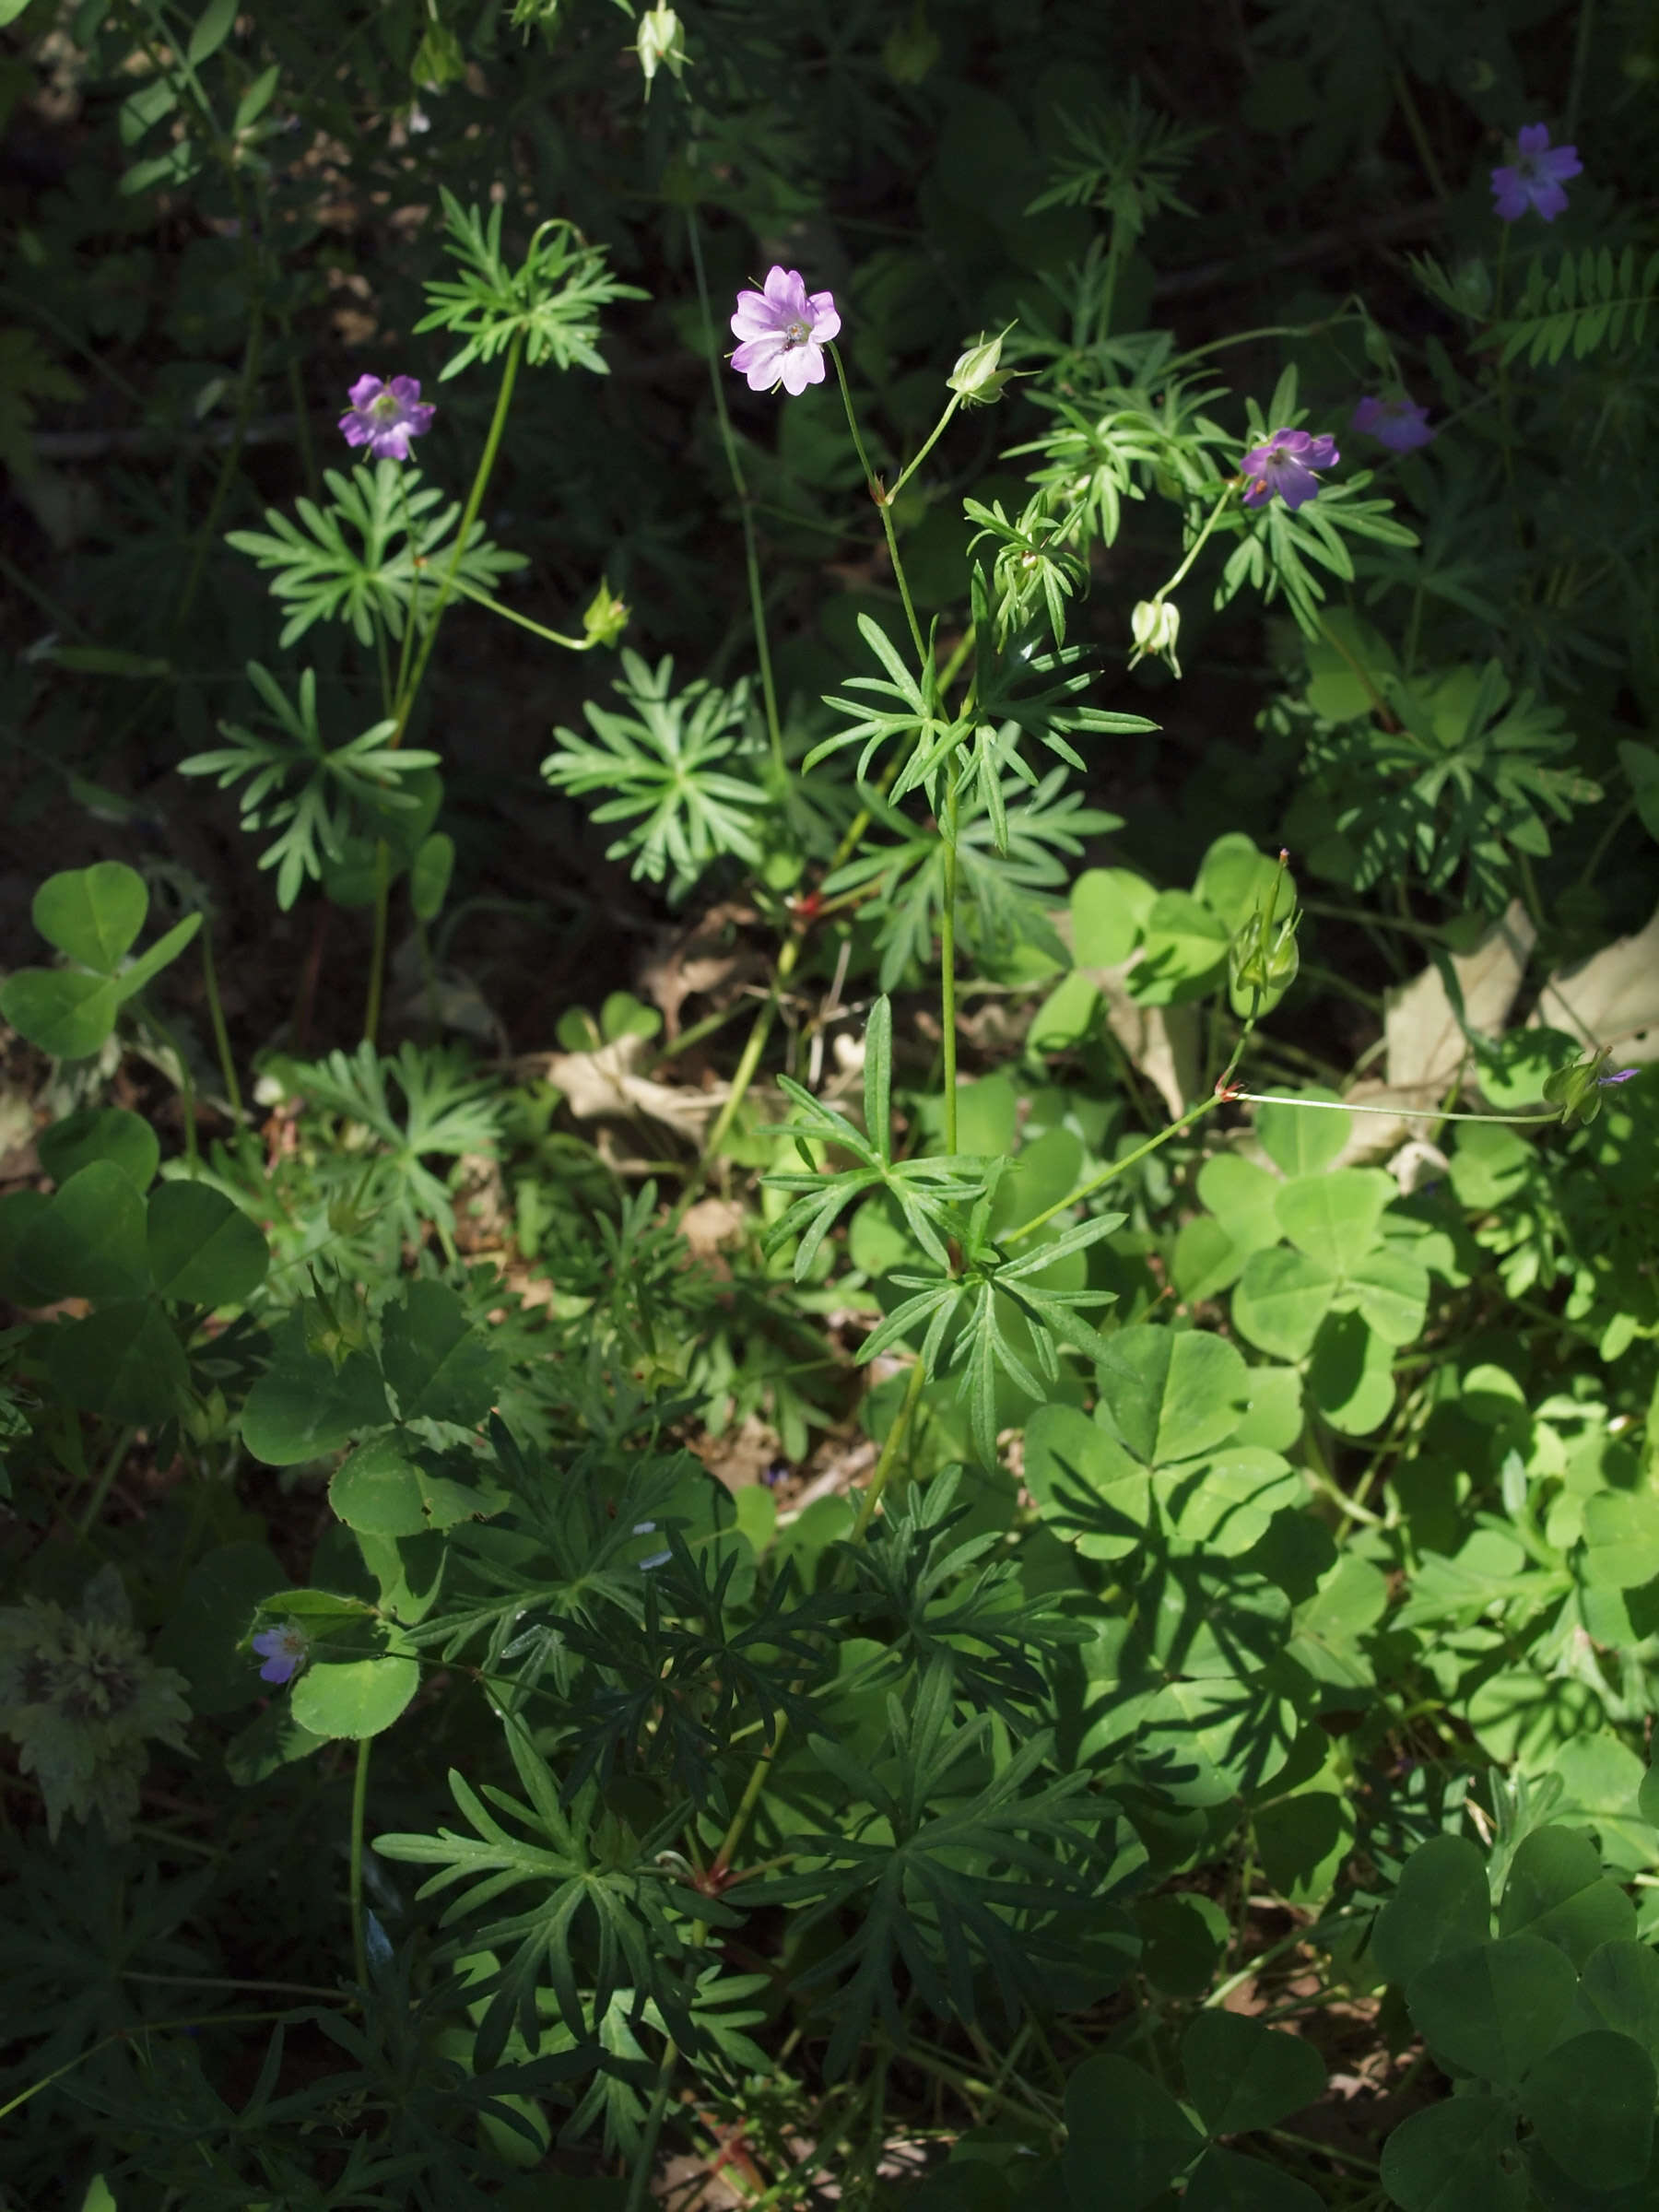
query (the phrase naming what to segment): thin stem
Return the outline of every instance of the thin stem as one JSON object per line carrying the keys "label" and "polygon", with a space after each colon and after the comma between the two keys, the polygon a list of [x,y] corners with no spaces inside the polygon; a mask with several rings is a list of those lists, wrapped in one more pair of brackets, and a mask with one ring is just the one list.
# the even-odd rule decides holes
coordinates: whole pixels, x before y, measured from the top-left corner
{"label": "thin stem", "polygon": [[1346,1100],[1333,1100],[1260,1094],[1235,1089],[1229,1094],[1233,1100],[1266,1104],[1296,1105],[1311,1109],[1376,1114],[1387,1117],[1497,1124],[1508,1125],[1531,1125],[1555,1123],[1560,1119],[1559,1110],[1539,1114],[1499,1114],[1449,1112],[1443,1109],[1412,1110],[1398,1106],[1371,1106]]}
{"label": "thin stem", "polygon": [[1580,0],[1575,44],[1568,95],[1564,114],[1563,136],[1566,142],[1571,142],[1573,136],[1588,65],[1596,0]]}
{"label": "thin stem", "polygon": [[956,971],[955,924],[958,890],[959,797],[953,773],[954,760],[947,759],[945,768],[947,782],[945,822],[943,826],[944,872],[941,925],[941,985],[944,1125],[944,1151],[953,1157],[958,1150],[958,1113]]}
{"label": "thin stem", "polygon": [[785,1725],[782,1713],[773,1714],[773,1733],[758,1758],[732,1818],[712,1860],[711,1871],[728,1869],[748,1822],[763,1793],[774,1760],[782,1744]]}
{"label": "thin stem", "polygon": [[359,1739],[351,1810],[349,1877],[349,1896],[355,1973],[359,1987],[366,1991],[369,1986],[363,1907],[363,1853],[367,1787],[372,1736]]}
{"label": "thin stem", "polygon": [[385,957],[389,924],[390,848],[385,839],[380,839],[376,847],[376,883],[373,930],[368,995],[365,1007],[363,1040],[372,1047],[376,1042],[382,1006]]}
{"label": "thin stem", "polygon": [[1434,197],[1442,202],[1448,200],[1449,194],[1416,100],[1404,71],[1396,70],[1394,75],[1394,89]]}
{"label": "thin stem", "polygon": [[[74,2055],[0,2107],[0,2122],[5,2120],[38,2095],[108,2047],[132,2041],[139,2028],[118,2030]],[[142,2033],[194,2032],[213,2027],[279,2021],[290,2018],[288,2011],[264,2010],[249,2012],[210,2015],[188,2019],[142,2022]]]}
{"label": "thin stem", "polygon": [[276,309],[277,326],[282,337],[287,357],[287,373],[296,418],[296,431],[303,472],[309,494],[314,501],[320,500],[320,481],[311,428],[307,400],[299,354],[294,347],[290,317],[285,307]]}
{"label": "thin stem", "polygon": [[495,407],[477,469],[458,526],[454,548],[441,584],[412,671],[399,696],[396,728],[389,742],[394,748],[402,741],[433,649],[442,618],[456,583],[458,572],[491,475],[502,438],[523,353],[523,333],[515,330],[510,342]]}
{"label": "thin stem", "polygon": [[218,989],[212,947],[212,927],[210,919],[205,914],[199,938],[202,953],[205,986],[226,1096],[240,1132],[244,1124],[244,1109]]}
{"label": "thin stem", "polygon": [[685,1203],[688,1204],[707,1174],[725,1137],[758,1068],[775,1018],[781,991],[798,962],[804,940],[798,932],[786,938],[779,955],[771,990],[756,1020],[733,1077],[729,1092],[703,1146],[701,1169],[688,1185]]}
{"label": "thin stem", "polygon": [[1020,1241],[1058,1215],[1081,1203],[1211,1112],[1222,1101],[1218,1091],[1201,1100],[1185,1113],[1126,1156],[1108,1166],[1092,1179],[999,1240],[1005,1244]]}
{"label": "thin stem", "polygon": [[885,1441],[874,1473],[865,1488],[849,1541],[862,1541],[875,1514],[904,1442],[926,1381],[926,1369],[919,1359],[912,1364],[904,1399]]}
{"label": "thin stem", "polygon": [[565,649],[576,652],[587,652],[600,641],[595,637],[576,639],[553,631],[497,600],[491,594],[458,577],[454,588],[462,595],[502,618]]}
{"label": "thin stem", "polygon": [[78,1536],[85,1540],[97,1521],[110,1491],[133,1443],[136,1430],[130,1425],[120,1431],[90,1494],[76,1517],[75,1525]]}
{"label": "thin stem", "polygon": [[198,1157],[194,1082],[183,1053],[168,1025],[146,1003],[141,1009],[143,1018],[158,1033],[174,1058],[184,1122],[185,1158],[194,1170]]}
{"label": "thin stem", "polygon": [[[280,1994],[349,2005],[352,2001],[338,1989],[283,1981],[263,1981],[122,1970],[120,1979],[146,1984],[259,1992],[265,1994]],[[170,1838],[169,1841],[176,1844],[178,1839]]]}
{"label": "thin stem", "polygon": [[961,394],[953,392],[951,398],[938,422],[916,453],[896,479],[887,496],[889,500],[895,500],[905,484],[925,458],[951,419],[960,403]]}
{"label": "thin stem", "polygon": [[785,763],[767,628],[752,500],[744,476],[719,371],[719,358],[695,207],[688,208],[688,228],[717,419],[729,471],[737,498],[745,544],[748,594],[764,710],[775,769],[782,773]]}
{"label": "thin stem", "polygon": [[657,2145],[662,2130],[679,2052],[672,2038],[666,2043],[659,2067],[658,2077],[625,2205],[625,2212],[643,2212],[650,2197],[650,2186]]}
{"label": "thin stem", "polygon": [[191,567],[173,617],[173,630],[181,629],[190,612],[204,573],[208,553],[215,540],[219,517],[240,462],[243,439],[251,418],[264,340],[264,301],[256,298],[245,349],[232,436],[225,449],[206,513],[197,534]]}
{"label": "thin stem", "polygon": [[1156,597],[1161,600],[1169,595],[1185,578],[1221,516],[1235,495],[1237,484],[1230,479],[1190,548],[1175,572],[1160,589]]}

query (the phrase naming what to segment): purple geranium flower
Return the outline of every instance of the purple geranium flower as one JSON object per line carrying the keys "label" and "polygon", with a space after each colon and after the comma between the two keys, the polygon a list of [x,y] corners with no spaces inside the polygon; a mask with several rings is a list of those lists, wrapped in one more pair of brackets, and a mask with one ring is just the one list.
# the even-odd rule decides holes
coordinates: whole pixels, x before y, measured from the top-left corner
{"label": "purple geranium flower", "polygon": [[405,376],[394,377],[389,384],[371,375],[364,375],[349,389],[350,409],[340,418],[338,426],[350,447],[368,445],[374,457],[404,462],[409,458],[410,440],[429,430],[436,410],[434,404],[419,402],[419,381]]}
{"label": "purple geranium flower", "polygon": [[1507,222],[1514,222],[1532,206],[1545,221],[1553,221],[1568,206],[1568,197],[1562,187],[1565,181],[1581,173],[1583,166],[1573,145],[1550,148],[1548,126],[1539,124],[1522,127],[1518,135],[1518,157],[1514,165],[1492,169],[1490,179],[1495,199],[1494,213]]}
{"label": "purple geranium flower", "polygon": [[1293,511],[1316,496],[1321,487],[1313,471],[1334,466],[1340,459],[1333,436],[1314,437],[1300,429],[1276,429],[1264,443],[1249,450],[1242,457],[1241,469],[1251,480],[1243,495],[1243,504],[1255,508],[1266,502],[1276,491]]}
{"label": "purple geranium flower", "polygon": [[791,395],[800,395],[809,384],[821,382],[826,377],[822,348],[838,335],[841,322],[830,291],[808,295],[799,272],[773,266],[765,277],[763,291],[741,290],[729,327],[740,342],[731,358],[733,369],[746,375],[751,391],[774,390],[780,382]]}
{"label": "purple geranium flower", "polygon": [[252,1649],[265,1659],[260,1670],[261,1679],[275,1684],[287,1683],[305,1662],[309,1652],[308,1641],[299,1624],[290,1620],[253,1637]]}
{"label": "purple geranium flower", "polygon": [[1395,453],[1410,452],[1430,441],[1434,434],[1428,425],[1426,407],[1403,396],[1388,399],[1367,395],[1357,402],[1350,426],[1359,433],[1371,435]]}

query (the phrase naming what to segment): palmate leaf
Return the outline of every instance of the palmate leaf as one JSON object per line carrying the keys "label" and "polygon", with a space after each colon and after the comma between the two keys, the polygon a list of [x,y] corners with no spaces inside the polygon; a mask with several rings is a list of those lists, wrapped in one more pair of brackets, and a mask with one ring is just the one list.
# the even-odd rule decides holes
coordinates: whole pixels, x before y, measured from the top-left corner
{"label": "palmate leaf", "polygon": [[1043,1654],[1089,1639],[1090,1627],[1058,1611],[1058,1600],[1030,1598],[1017,1561],[1002,1550],[1002,1535],[994,1530],[959,1539],[956,1533],[973,1509],[958,1503],[962,1470],[950,1467],[924,1486],[912,1486],[872,1525],[865,1543],[841,1547],[854,1582],[874,1608],[860,1625],[860,1635],[879,1639],[900,1669],[908,1662],[923,1674],[940,1662],[948,1667],[957,1697],[993,1712],[1018,1733],[1030,1724],[1021,1707],[1041,1706],[1050,1687],[1038,1659]]}
{"label": "palmate leaf", "polygon": [[884,995],[873,1007],[865,1030],[865,1132],[786,1077],[779,1084],[798,1109],[798,1118],[771,1134],[793,1138],[804,1160],[812,1161],[806,1140],[851,1152],[858,1165],[834,1173],[809,1165],[805,1171],[775,1171],[763,1179],[767,1187],[797,1194],[794,1202],[767,1232],[763,1247],[771,1253],[797,1235],[801,1240],[793,1266],[796,1281],[805,1280],[831,1226],[853,1200],[880,1189],[894,1200],[922,1250],[943,1268],[949,1264],[945,1239],[957,1231],[959,1213],[981,1198],[989,1162],[968,1155],[895,1161],[890,1155],[891,1004]]}
{"label": "palmate leaf", "polygon": [[[284,912],[292,906],[306,878],[321,880],[324,860],[338,861],[364,810],[418,809],[420,799],[401,788],[402,778],[438,765],[440,755],[415,747],[393,750],[389,743],[397,724],[385,719],[343,745],[330,748],[324,744],[318,715],[314,670],[302,671],[297,699],[290,700],[275,677],[258,663],[248,663],[246,673],[281,734],[269,736],[227,722],[218,725],[229,746],[192,756],[178,766],[182,775],[216,777],[221,791],[249,777],[239,801],[244,829],[253,833],[276,830],[277,834],[260,858],[259,866],[277,869],[277,900]],[[297,793],[289,787],[303,777]]]}
{"label": "palmate leaf", "polygon": [[1247,582],[1269,603],[1282,594],[1305,635],[1317,635],[1325,588],[1314,572],[1315,567],[1350,582],[1356,571],[1344,535],[1353,535],[1388,545],[1416,546],[1418,534],[1394,518],[1394,502],[1386,499],[1364,500],[1359,496],[1371,480],[1371,471],[1360,471],[1349,478],[1323,484],[1317,496],[1294,512],[1276,496],[1253,512],[1233,518],[1244,533],[1228,559],[1213,602],[1218,609],[1226,606]]}
{"label": "palmate leaf", "polygon": [[500,249],[504,207],[496,205],[486,218],[477,208],[465,209],[447,188],[441,188],[450,255],[460,267],[459,279],[429,281],[425,288],[429,312],[415,327],[418,334],[439,328],[461,335],[466,343],[441,371],[441,382],[453,378],[477,359],[492,360],[517,337],[532,368],[549,361],[561,371],[578,364],[601,376],[609,371],[597,348],[599,310],[618,299],[644,299],[649,295],[611,276],[602,247],[588,245],[573,224],[554,218],[536,229],[520,267],[510,267]]}
{"label": "palmate leaf", "polygon": [[[269,588],[275,597],[293,606],[278,642],[286,648],[320,619],[344,618],[362,645],[372,644],[377,622],[392,639],[400,639],[412,606],[418,618],[433,605],[455,548],[449,538],[461,509],[438,488],[422,483],[418,468],[382,459],[373,466],[324,472],[333,504],[321,508],[304,497],[295,502],[298,523],[275,509],[265,511],[266,532],[229,532],[226,541],[273,574]],[[499,577],[526,566],[524,558],[492,545],[481,522],[474,522],[457,573],[462,582],[488,593]]]}
{"label": "palmate leaf", "polygon": [[861,700],[828,695],[823,703],[852,718],[851,725],[818,744],[806,756],[803,772],[850,746],[864,742],[855,775],[862,781],[883,744],[908,739],[913,752],[933,756],[945,752],[970,731],[972,724],[945,715],[936,689],[936,673],[930,650],[919,685],[883,628],[866,614],[857,617],[861,636],[887,672],[887,678],[859,676],[847,678],[847,689],[870,693],[877,700],[892,702],[871,711]]}
{"label": "palmate leaf", "polygon": [[625,821],[630,826],[606,851],[606,858],[630,860],[632,875],[656,882],[671,877],[677,889],[687,889],[705,869],[729,854],[759,866],[763,855],[763,826],[769,802],[759,773],[764,752],[747,728],[746,684],[726,691],[698,679],[672,697],[673,659],[665,656],[653,670],[632,650],[623,651],[624,675],[612,685],[632,712],[619,714],[587,701],[582,705],[592,739],[561,725],[555,733],[559,747],[541,763],[542,775],[556,787],[583,797],[595,792],[608,794],[592,812],[594,822]]}
{"label": "palmate leaf", "polygon": [[[449,1778],[453,1796],[475,1834],[395,1834],[378,1837],[373,1848],[385,1858],[440,1868],[418,1892],[421,1899],[461,1888],[443,1913],[441,1925],[455,1929],[442,1954],[451,1959],[485,1948],[506,1961],[468,1994],[488,2000],[478,2027],[474,2064],[482,2070],[496,2065],[514,2028],[533,2053],[539,2046],[537,1989],[550,1986],[568,2032],[589,2041],[619,1988],[630,1985],[639,2007],[650,1997],[682,2049],[696,2040],[683,1997],[690,1921],[736,1925],[738,1915],[700,1892],[682,1912],[670,1879],[655,1863],[655,1853],[682,1830],[684,1808],[675,1808],[650,1836],[638,1837],[602,1807],[595,1790],[584,1789],[566,1810],[556,1780],[521,1721],[503,1715],[508,1747],[528,1802],[487,1783],[482,1797],[453,1769]],[[497,1900],[527,1887],[535,1901],[503,1918],[488,1916]]]}
{"label": "palmate leaf", "polygon": [[1010,2021],[1022,2005],[1044,2006],[1044,1966],[1076,1953],[1082,1914],[1090,1910],[1100,1865],[1098,1849],[1079,1831],[1100,1820],[1082,1773],[1030,1789],[1053,1746],[1046,1730],[1013,1752],[982,1788],[964,1798],[959,1769],[987,1750],[992,1722],[984,1714],[959,1727],[954,1721],[951,1667],[942,1659],[928,1669],[908,1715],[897,1698],[888,1699],[889,1753],[876,1771],[823,1736],[811,1739],[817,1758],[861,1811],[844,1827],[792,1837],[798,1857],[819,1862],[809,1872],[745,1885],[748,1904],[806,1904],[802,1929],[828,1921],[853,1926],[853,1934],[795,1983],[803,1993],[834,1985],[834,2023],[823,2065],[830,2078],[845,2072],[877,2018],[900,2043],[905,2024],[896,1980],[901,1967],[921,2001],[940,2017],[977,2018],[976,1974],[988,1970]]}
{"label": "palmate leaf", "polygon": [[1058,1346],[1094,1362],[1108,1356],[1109,1346],[1075,1309],[1112,1302],[1114,1294],[1088,1289],[1064,1292],[1043,1288],[1030,1278],[1122,1227],[1126,1216],[1112,1214],[1077,1223],[1052,1242],[1035,1246],[1014,1260],[1006,1259],[995,1245],[973,1240],[961,1276],[893,1275],[894,1283],[914,1292],[882,1321],[858,1350],[862,1364],[924,1330],[918,1356],[929,1374],[941,1374],[948,1347],[948,1365],[962,1370],[956,1395],[968,1406],[972,1440],[985,1465],[996,1465],[996,1375],[1003,1372],[1033,1400],[1044,1397],[1043,1383],[1006,1335],[997,1299],[1005,1296],[1029,1324],[1041,1376],[1051,1382],[1059,1377]]}

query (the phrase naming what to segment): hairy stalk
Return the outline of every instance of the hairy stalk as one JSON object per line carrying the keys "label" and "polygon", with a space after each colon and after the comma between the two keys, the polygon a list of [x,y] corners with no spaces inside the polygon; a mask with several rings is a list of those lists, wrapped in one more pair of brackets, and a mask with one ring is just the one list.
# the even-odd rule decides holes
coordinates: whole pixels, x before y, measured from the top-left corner
{"label": "hairy stalk", "polygon": [[764,709],[774,767],[781,775],[786,769],[770,650],[751,498],[744,476],[719,371],[719,357],[695,207],[688,208],[688,230],[703,326],[711,383],[724,451],[737,499],[745,544],[748,594]]}
{"label": "hairy stalk", "polygon": [[376,1043],[381,1015],[389,919],[390,847],[382,838],[376,844],[376,882],[372,941],[362,1040],[373,1047]]}
{"label": "hairy stalk", "polygon": [[86,1538],[98,1520],[110,1491],[133,1443],[136,1430],[129,1425],[122,1430],[106,1459],[92,1490],[76,1517],[75,1525],[78,1537]]}

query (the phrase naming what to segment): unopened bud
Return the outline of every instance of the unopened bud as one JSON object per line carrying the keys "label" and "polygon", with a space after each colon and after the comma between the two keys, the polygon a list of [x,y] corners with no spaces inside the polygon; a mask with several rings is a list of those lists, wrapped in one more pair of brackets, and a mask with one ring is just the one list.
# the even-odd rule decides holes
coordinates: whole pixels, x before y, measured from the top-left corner
{"label": "unopened bud", "polygon": [[1281,850],[1277,868],[1252,911],[1237,929],[1229,946],[1230,1002],[1235,1015],[1243,1019],[1259,1018],[1276,1007],[1296,979],[1300,960],[1295,934],[1300,917],[1296,907],[1294,888],[1286,876],[1288,854]]}
{"label": "unopened bud", "polygon": [[918,0],[909,24],[896,27],[889,34],[882,49],[882,58],[890,76],[900,84],[916,84],[924,80],[938,62],[942,50],[941,41],[927,24],[924,0]]}
{"label": "unopened bud", "polygon": [[1165,659],[1177,678],[1182,675],[1175,650],[1180,622],[1179,608],[1160,596],[1149,602],[1139,602],[1133,610],[1131,621],[1135,648],[1127,665],[1132,668],[1148,655]]}
{"label": "unopened bud", "polygon": [[994,337],[980,336],[959,356],[947,380],[947,387],[959,394],[964,405],[971,406],[992,404],[998,400],[1012,371],[998,369],[1002,342],[1014,325],[1010,324]]}
{"label": "unopened bud", "polygon": [[1603,1048],[1591,1058],[1579,1061],[1548,1076],[1543,1087],[1545,1102],[1560,1108],[1564,1126],[1585,1125],[1596,1119],[1603,1103],[1602,1089],[1629,1080],[1637,1071],[1628,1068],[1610,1075],[1604,1072],[1611,1054],[1610,1048]]}
{"label": "unopened bud", "polygon": [[583,613],[584,636],[590,644],[613,645],[625,629],[629,618],[629,610],[624,602],[613,594],[606,580],[603,580]]}
{"label": "unopened bud", "polygon": [[677,79],[687,62],[683,28],[674,9],[660,5],[649,9],[641,19],[636,44],[648,98],[652,83],[660,67],[666,65]]}

